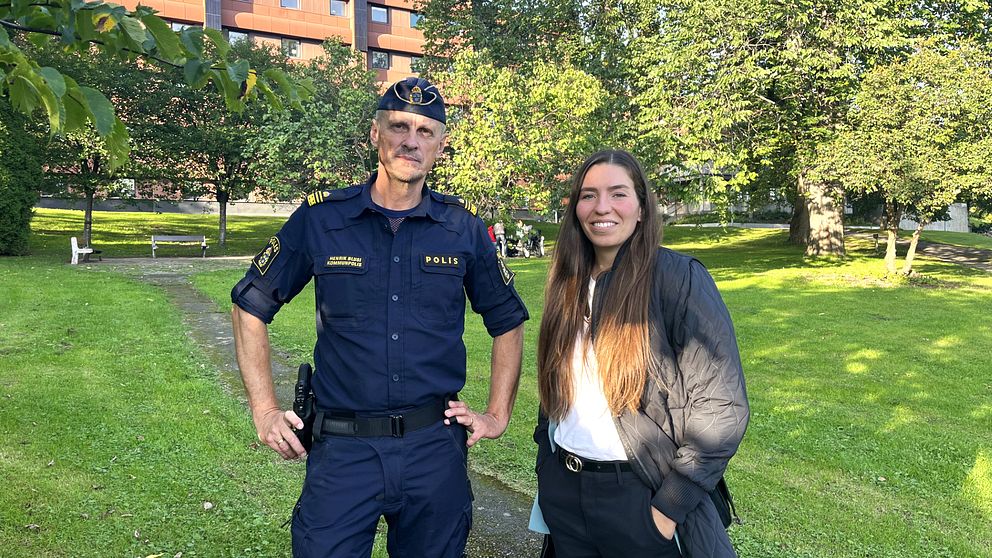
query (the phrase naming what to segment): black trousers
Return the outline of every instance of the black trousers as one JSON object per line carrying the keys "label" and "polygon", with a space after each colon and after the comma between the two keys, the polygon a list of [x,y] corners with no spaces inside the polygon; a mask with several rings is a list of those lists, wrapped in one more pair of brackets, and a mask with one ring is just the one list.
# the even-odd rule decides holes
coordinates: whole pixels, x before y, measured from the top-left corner
{"label": "black trousers", "polygon": [[634,472],[570,472],[560,463],[556,455],[550,455],[539,464],[538,477],[539,504],[546,523],[549,527],[557,558],[676,558],[680,556],[676,541],[665,539],[655,526],[651,510],[651,490]]}

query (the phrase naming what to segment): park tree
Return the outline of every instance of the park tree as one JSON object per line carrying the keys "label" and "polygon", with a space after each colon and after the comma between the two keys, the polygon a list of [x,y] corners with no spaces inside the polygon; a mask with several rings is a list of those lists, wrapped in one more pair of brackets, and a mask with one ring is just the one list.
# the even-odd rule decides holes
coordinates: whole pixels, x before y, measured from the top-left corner
{"label": "park tree", "polygon": [[370,122],[379,96],[374,73],[365,69],[360,54],[332,39],[323,43],[323,54],[293,68],[292,73],[314,83],[314,94],[297,109],[286,111],[266,110],[257,131],[250,136],[250,149],[253,154],[250,169],[257,183],[268,195],[280,199],[298,199],[302,194],[317,189],[340,188],[363,180],[374,170],[369,135]]}
{"label": "park tree", "polygon": [[647,1],[641,27],[657,26],[658,32],[643,35],[634,42],[633,64],[644,71],[638,99],[640,132],[647,142],[675,144],[676,159],[691,169],[706,165],[722,170],[710,184],[712,190],[744,188],[763,173],[769,186],[789,187],[796,202],[790,235],[793,241],[807,246],[807,255],[844,254],[842,222],[843,192],[835,184],[813,179],[818,146],[831,138],[837,126],[843,123],[864,70],[907,47],[912,20],[895,0],[861,0],[854,2],[818,1],[811,4],[762,0],[680,1]]}
{"label": "park tree", "polygon": [[307,84],[292,82],[285,73],[277,70],[253,71],[247,61],[230,58],[230,47],[220,32],[214,29],[190,27],[178,34],[150,8],[141,5],[133,11],[98,0],[87,2],[68,1],[40,2],[29,0],[12,0],[0,5],[0,96],[24,114],[31,115],[38,109],[44,110],[52,134],[75,131],[91,125],[103,141],[110,169],[117,168],[125,162],[129,147],[127,128],[115,113],[113,104],[102,92],[64,74],[56,67],[41,65],[22,49],[23,39],[39,44],[55,37],[63,50],[87,53],[97,51],[130,61],[141,60],[148,64],[182,69],[185,83],[197,90],[211,83],[220,91],[228,109],[237,112],[244,109],[246,103],[261,95],[271,104],[296,103],[308,92]]}
{"label": "park tree", "polygon": [[[526,206],[540,212],[549,211],[561,195],[568,177],[588,154],[603,143],[604,129],[597,114],[603,107],[608,95],[595,78],[573,67],[536,61],[525,72],[495,66],[486,52],[464,51],[456,56],[453,69],[444,88],[449,98],[458,100],[458,105],[449,121],[450,132],[448,161],[437,170],[441,182],[452,191],[469,199],[484,212],[494,213],[509,207]],[[576,94],[576,84],[582,84],[581,94]]]}
{"label": "park tree", "polygon": [[905,214],[918,222],[901,273],[908,275],[911,271],[918,240],[924,227],[943,216],[952,202],[964,195],[982,197],[992,192],[992,172],[987,165],[992,158],[992,71],[987,55],[970,45],[949,49],[932,41],[920,45],[907,59],[874,68],[865,75],[863,85],[850,109],[849,126],[823,147],[818,173],[822,179],[840,182],[849,192],[880,195],[885,203],[883,227],[887,234],[886,267],[889,274],[896,274],[896,243],[900,220]]}
{"label": "park tree", "polygon": [[23,116],[15,112],[10,106],[0,104],[0,256],[23,255],[28,251],[29,226],[32,215],[32,208],[37,199],[38,185],[41,181],[41,150],[34,137],[27,132],[26,128],[28,124]]}

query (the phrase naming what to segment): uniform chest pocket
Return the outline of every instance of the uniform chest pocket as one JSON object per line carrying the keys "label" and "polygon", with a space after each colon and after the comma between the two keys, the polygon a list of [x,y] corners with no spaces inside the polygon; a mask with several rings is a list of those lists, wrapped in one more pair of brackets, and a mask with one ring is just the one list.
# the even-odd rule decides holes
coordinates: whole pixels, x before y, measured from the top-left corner
{"label": "uniform chest pocket", "polygon": [[355,329],[361,327],[368,317],[376,280],[374,261],[366,256],[323,255],[314,258],[314,273],[316,285],[316,299],[318,311],[325,326],[337,330]]}
{"label": "uniform chest pocket", "polygon": [[420,320],[435,325],[449,325],[451,321],[463,316],[465,311],[464,278],[466,271],[466,262],[464,256],[456,255],[438,255],[420,254],[418,265],[415,269],[415,314]]}

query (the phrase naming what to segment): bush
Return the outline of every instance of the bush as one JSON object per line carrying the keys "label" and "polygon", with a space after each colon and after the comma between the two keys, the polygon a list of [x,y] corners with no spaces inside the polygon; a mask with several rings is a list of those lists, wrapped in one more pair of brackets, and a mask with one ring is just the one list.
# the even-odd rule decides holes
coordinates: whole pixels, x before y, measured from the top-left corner
{"label": "bush", "polygon": [[38,186],[42,179],[41,165],[37,156],[38,150],[37,141],[25,130],[23,118],[16,114],[6,102],[0,102],[0,255],[27,255],[33,205],[38,197]]}

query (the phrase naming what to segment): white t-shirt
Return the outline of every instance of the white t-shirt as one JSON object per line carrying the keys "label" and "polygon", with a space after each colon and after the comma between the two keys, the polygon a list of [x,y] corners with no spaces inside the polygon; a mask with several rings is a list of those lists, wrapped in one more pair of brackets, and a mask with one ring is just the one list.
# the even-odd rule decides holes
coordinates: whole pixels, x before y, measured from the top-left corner
{"label": "white t-shirt", "polygon": [[[627,461],[627,457],[603,391],[599,375],[594,348],[591,340],[586,344],[590,326],[589,319],[585,319],[582,331],[578,333],[574,346],[572,361],[574,400],[568,414],[559,424],[554,434],[555,443],[576,455],[598,461]],[[596,280],[590,278],[588,303],[590,307],[590,315]]]}

